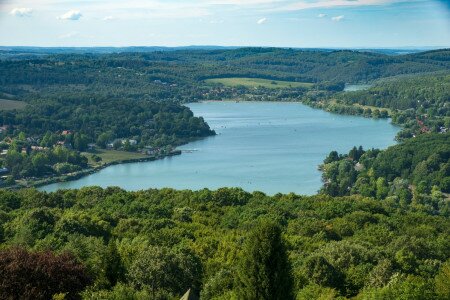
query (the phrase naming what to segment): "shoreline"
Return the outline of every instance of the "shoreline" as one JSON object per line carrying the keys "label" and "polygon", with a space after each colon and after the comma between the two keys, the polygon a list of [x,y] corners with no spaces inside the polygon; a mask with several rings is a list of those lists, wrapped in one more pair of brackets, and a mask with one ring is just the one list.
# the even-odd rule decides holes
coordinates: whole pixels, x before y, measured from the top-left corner
{"label": "shoreline", "polygon": [[121,164],[135,163],[140,162],[148,162],[163,159],[167,157],[177,156],[182,154],[182,150],[174,150],[167,154],[155,156],[149,156],[145,158],[141,158],[120,160],[110,162],[79,171],[79,172],[57,176],[50,177],[45,179],[39,179],[31,181],[26,185],[17,184],[13,186],[4,188],[15,190],[25,188],[37,188],[48,185],[56,183],[66,182],[76,180],[90,175],[98,172],[110,166]]}

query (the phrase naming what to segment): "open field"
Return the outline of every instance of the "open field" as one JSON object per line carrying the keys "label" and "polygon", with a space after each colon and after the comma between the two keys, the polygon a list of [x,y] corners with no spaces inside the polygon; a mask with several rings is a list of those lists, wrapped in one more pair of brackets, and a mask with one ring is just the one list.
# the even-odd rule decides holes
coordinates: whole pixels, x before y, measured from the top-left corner
{"label": "open field", "polygon": [[[86,152],[82,154],[88,158],[90,166],[91,165],[103,164],[110,163],[115,161],[119,161],[148,158],[148,156],[140,153],[112,150],[97,149],[97,150],[90,152]],[[102,159],[103,160],[98,163],[94,162],[91,156],[94,154],[102,158]]]}
{"label": "open field", "polygon": [[364,109],[366,109],[370,108],[371,110],[375,110],[377,109],[381,111],[388,111],[386,112],[390,115],[392,114],[392,110],[388,108],[382,108],[374,106],[365,105],[357,104],[359,103],[354,103],[353,106],[360,107]]}
{"label": "open field", "polygon": [[220,78],[208,79],[204,81],[208,83],[219,84],[223,84],[224,86],[237,87],[235,86],[256,87],[262,87],[275,89],[288,88],[309,88],[313,85],[312,83],[284,81],[263,79],[257,78],[240,78],[235,77],[231,78]]}
{"label": "open field", "polygon": [[26,102],[14,100],[0,99],[0,110],[7,110],[22,109],[26,106]]}
{"label": "open field", "polygon": [[[380,111],[385,111],[390,115],[392,114],[392,110],[388,108],[383,108],[374,106],[364,105],[358,103],[348,104],[342,104],[342,103],[338,105],[342,105],[358,107],[364,109],[369,109],[374,110],[378,109]],[[338,104],[336,100],[334,99],[329,101],[330,104]]]}

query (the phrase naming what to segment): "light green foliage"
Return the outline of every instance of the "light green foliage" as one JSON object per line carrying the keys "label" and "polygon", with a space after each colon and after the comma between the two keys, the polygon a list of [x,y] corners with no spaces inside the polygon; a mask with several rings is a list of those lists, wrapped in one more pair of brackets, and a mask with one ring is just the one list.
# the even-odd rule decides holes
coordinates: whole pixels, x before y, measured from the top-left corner
{"label": "light green foliage", "polygon": [[434,291],[430,286],[431,283],[419,277],[413,276],[411,275],[406,277],[402,276],[394,277],[388,285],[382,288],[378,289],[370,289],[365,291],[355,299],[362,300],[380,300],[389,299],[408,300],[412,300],[435,299],[436,295],[435,296]]}
{"label": "light green foliage", "polygon": [[313,299],[320,300],[333,300],[337,298],[338,294],[338,292],[334,289],[318,285],[319,284],[309,284],[300,291],[297,295],[296,300],[309,300]]}
{"label": "light green foliage", "polygon": [[172,294],[181,294],[190,288],[198,288],[197,282],[201,280],[201,269],[199,261],[192,253],[185,249],[171,249],[163,247],[157,247],[153,246],[145,249],[139,253],[129,269],[127,277],[134,288],[140,290],[149,290],[154,297],[164,290]]}
{"label": "light green foliage", "polygon": [[439,272],[436,276],[435,279],[435,283],[436,293],[438,297],[438,299],[450,299],[450,261],[448,261],[442,265]]}

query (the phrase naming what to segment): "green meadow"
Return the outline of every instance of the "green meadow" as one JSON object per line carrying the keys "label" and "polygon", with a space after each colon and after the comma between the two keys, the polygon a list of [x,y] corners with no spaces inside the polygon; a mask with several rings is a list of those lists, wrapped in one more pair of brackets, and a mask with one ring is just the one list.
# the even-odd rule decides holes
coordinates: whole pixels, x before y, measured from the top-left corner
{"label": "green meadow", "polygon": [[6,110],[23,109],[26,105],[26,103],[22,101],[0,99],[0,110]]}
{"label": "green meadow", "polygon": [[240,86],[249,87],[253,87],[255,88],[260,87],[276,89],[289,88],[309,88],[313,85],[312,83],[300,82],[287,81],[273,80],[257,78],[243,78],[234,77],[230,78],[216,78],[204,80],[208,83],[217,84],[221,84],[225,86],[235,87]]}

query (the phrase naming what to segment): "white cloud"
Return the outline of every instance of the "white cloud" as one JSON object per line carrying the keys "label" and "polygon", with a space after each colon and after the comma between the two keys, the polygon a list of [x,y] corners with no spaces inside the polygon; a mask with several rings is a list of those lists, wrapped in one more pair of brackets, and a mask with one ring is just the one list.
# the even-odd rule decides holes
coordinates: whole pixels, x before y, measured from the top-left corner
{"label": "white cloud", "polygon": [[209,0],[211,1],[206,1],[207,4],[218,5],[227,5],[246,6],[255,5],[268,4],[272,4],[282,2],[282,0]]}
{"label": "white cloud", "polygon": [[344,15],[340,15],[338,16],[332,17],[331,20],[337,22],[341,21],[345,18]]}
{"label": "white cloud", "polygon": [[111,16],[105,16],[105,17],[101,19],[104,21],[110,21],[115,19],[115,17]]}
{"label": "white cloud", "polygon": [[29,8],[15,8],[11,10],[10,14],[17,17],[28,17],[32,15],[33,11],[33,9]]}
{"label": "white cloud", "polygon": [[363,6],[369,6],[386,5],[394,3],[404,2],[408,2],[408,0],[347,0],[324,0],[308,1],[304,0],[300,1],[296,0],[295,3],[291,3],[274,10],[279,11],[292,11],[309,9],[326,8],[340,7]]}
{"label": "white cloud", "polygon": [[258,20],[257,23],[259,25],[261,25],[267,22],[267,18],[262,18]]}
{"label": "white cloud", "polygon": [[77,10],[71,10],[58,17],[58,19],[65,20],[79,20],[82,16],[81,12]]}
{"label": "white cloud", "polygon": [[321,13],[320,14],[319,13],[317,17],[319,18],[323,18],[327,16],[327,14]]}

